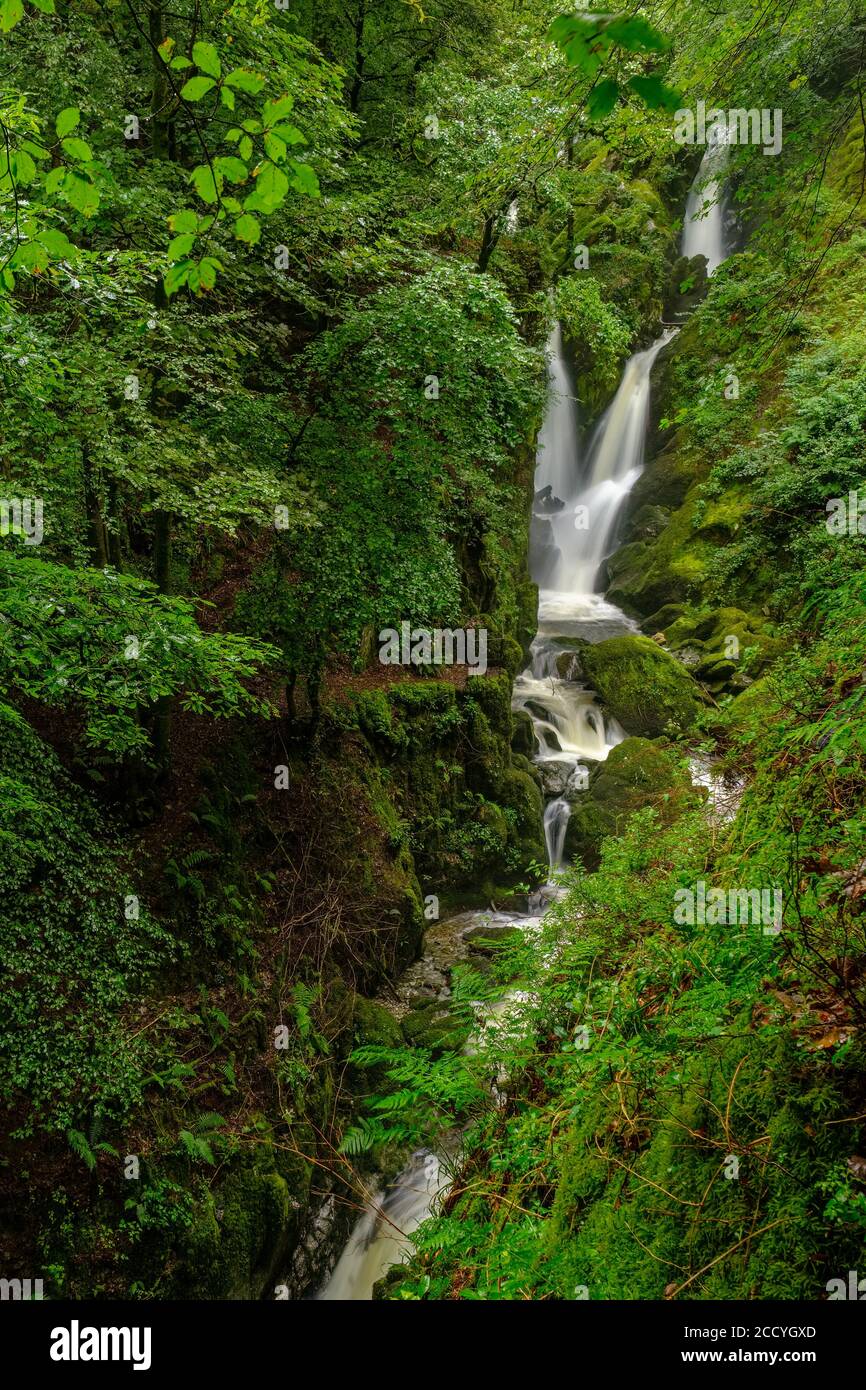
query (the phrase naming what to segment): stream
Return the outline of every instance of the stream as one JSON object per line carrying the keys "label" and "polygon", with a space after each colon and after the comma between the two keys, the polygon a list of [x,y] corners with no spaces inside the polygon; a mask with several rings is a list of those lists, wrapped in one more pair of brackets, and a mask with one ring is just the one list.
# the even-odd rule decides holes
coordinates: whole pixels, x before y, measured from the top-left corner
{"label": "stream", "polygon": [[[603,563],[615,548],[623,506],[643,467],[653,363],[678,330],[668,327],[651,345],[628,358],[616,393],[582,452],[575,394],[557,323],[547,344],[548,402],[538,444],[530,538],[530,571],[539,588],[538,628],[529,652],[529,664],[514,680],[512,707],[531,716],[536,742],[535,760],[544,790],[544,834],[552,877],[562,865],[572,794],[585,787],[590,768],[628,735],[573,671],[574,638],[596,642],[638,629],[632,620],[602,597]],[[372,1194],[318,1299],[329,1301],[371,1301],[375,1282],[412,1251],[411,1234],[430,1214],[450,1184],[446,1165],[433,1153],[421,1149],[390,1185]],[[530,902],[530,913],[464,912],[427,930],[423,957],[398,981],[397,992],[409,999],[447,998],[449,968],[466,955],[473,930],[537,929],[545,899],[557,894],[554,881]],[[721,181],[727,148],[708,147],[687,197],[680,251],[683,256],[705,255],[710,275],[730,252],[729,221]],[[695,779],[712,788],[711,771],[697,768]]]}

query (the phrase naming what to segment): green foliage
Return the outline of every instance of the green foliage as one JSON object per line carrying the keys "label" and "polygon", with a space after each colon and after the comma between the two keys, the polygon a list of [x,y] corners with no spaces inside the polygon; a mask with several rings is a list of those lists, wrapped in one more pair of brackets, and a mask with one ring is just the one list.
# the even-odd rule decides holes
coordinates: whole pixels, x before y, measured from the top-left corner
{"label": "green foliage", "polygon": [[148,583],[108,571],[76,571],[34,559],[21,559],[0,555],[0,607],[4,616],[0,668],[4,689],[39,701],[47,706],[71,708],[85,714],[87,740],[119,755],[148,748],[148,734],[138,715],[142,707],[182,691],[183,707],[199,713],[227,716],[241,712],[270,714],[270,704],[247,691],[241,679],[252,676],[274,654],[265,647],[236,635],[203,633],[195,621],[192,603],[162,596]]}
{"label": "green foliage", "polygon": [[70,780],[51,751],[15,712],[0,706],[0,771],[2,786],[2,951],[7,971],[0,1018],[3,1102],[19,1115],[15,1126],[27,1135],[37,1126],[45,1132],[67,1134],[71,1145],[90,1167],[100,1146],[89,1127],[94,1120],[119,1119],[140,1101],[152,1065],[153,1043],[132,1017],[133,1007],[177,953],[172,937],[153,917],[120,865],[118,849],[105,823]]}

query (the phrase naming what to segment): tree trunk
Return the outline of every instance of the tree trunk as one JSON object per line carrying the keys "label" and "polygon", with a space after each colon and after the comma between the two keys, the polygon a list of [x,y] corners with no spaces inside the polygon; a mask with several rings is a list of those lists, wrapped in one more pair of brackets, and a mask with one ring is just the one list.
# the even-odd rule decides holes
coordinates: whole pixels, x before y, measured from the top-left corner
{"label": "tree trunk", "polygon": [[101,502],[93,473],[87,448],[84,447],[82,459],[84,492],[90,542],[94,565],[102,570],[108,563],[108,554],[107,537]]}
{"label": "tree trunk", "polygon": [[357,114],[364,79],[365,57],[362,49],[366,14],[366,0],[359,0],[354,29],[355,53],[354,76],[349,95],[349,108],[353,114]]}
{"label": "tree trunk", "polygon": [[[170,92],[162,63],[156,53],[152,51],[151,137],[151,149],[154,157],[161,160],[168,160],[169,150],[167,108]],[[155,49],[165,40],[162,0],[150,0],[148,15],[149,37]]]}

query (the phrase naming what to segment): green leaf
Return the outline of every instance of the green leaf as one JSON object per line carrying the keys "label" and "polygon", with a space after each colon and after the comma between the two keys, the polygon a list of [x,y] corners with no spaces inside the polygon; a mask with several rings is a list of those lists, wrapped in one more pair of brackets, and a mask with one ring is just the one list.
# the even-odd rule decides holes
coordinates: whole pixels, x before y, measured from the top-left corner
{"label": "green leaf", "polygon": [[81,161],[88,162],[92,160],[92,153],[88,144],[83,140],[74,137],[68,138],[62,140],[62,147],[65,153],[71,158]]}
{"label": "green leaf", "polygon": [[673,111],[679,108],[681,99],[679,94],[671,88],[665,85],[657,76],[635,76],[629,79],[628,86],[652,109],[664,109]]}
{"label": "green leaf", "polygon": [[591,119],[599,119],[609,114],[615,107],[619,93],[618,83],[612,79],[605,79],[596,86],[589,94],[587,101],[587,112]]}
{"label": "green leaf", "polygon": [[601,60],[598,56],[581,37],[575,37],[564,46],[564,53],[569,63],[579,68],[589,76],[594,76],[601,65]]}
{"label": "green leaf", "polygon": [[173,231],[177,233],[193,233],[197,231],[198,227],[198,216],[193,210],[185,209],[177,213],[172,214],[169,219],[169,224]]}
{"label": "green leaf", "polygon": [[192,58],[197,67],[203,72],[215,78],[219,78],[221,74],[221,66],[218,52],[215,46],[209,42],[199,41],[194,44],[192,51]]}
{"label": "green leaf", "polygon": [[548,39],[561,47],[577,35],[587,36],[599,27],[601,17],[572,15],[561,15],[552,21],[548,34]]}
{"label": "green leaf", "polygon": [[274,128],[272,133],[276,135],[288,145],[304,142],[306,138],[301,131],[291,124],[287,125],[283,124]]}
{"label": "green leaf", "polygon": [[276,162],[280,162],[286,158],[286,144],[273,131],[267,131],[264,136],[264,147],[267,154],[270,158]]}
{"label": "green leaf", "polygon": [[214,162],[214,168],[234,183],[242,183],[248,178],[249,170],[243,160],[235,156],[220,156]]}
{"label": "green leaf", "polygon": [[166,294],[170,296],[181,288],[187,281],[194,264],[190,261],[184,261],[170,268],[164,279],[164,287]]}
{"label": "green leaf", "polygon": [[56,13],[54,0],[31,0],[34,6],[43,13],[52,14]]}
{"label": "green leaf", "polygon": [[32,181],[36,173],[36,166],[30,155],[23,150],[18,150],[11,155],[10,167],[12,175],[17,184],[26,184]]}
{"label": "green leaf", "polygon": [[183,100],[193,102],[200,100],[206,93],[215,87],[216,83],[211,77],[196,76],[188,80],[181,89],[180,95]]}
{"label": "green leaf", "polygon": [[49,171],[45,177],[45,190],[47,195],[52,196],[58,191],[66,178],[67,172],[64,166],[58,166]]}
{"label": "green leaf", "polygon": [[93,213],[98,205],[98,193],[90,182],[71,171],[67,171],[63,183],[63,194],[70,205],[87,217]]}
{"label": "green leaf", "polygon": [[247,135],[243,135],[239,143],[238,148],[240,156],[245,160],[249,160],[253,152],[253,143],[251,138]]}
{"label": "green leaf", "polygon": [[605,33],[612,41],[633,52],[665,52],[669,45],[665,37],[646,20],[639,15],[629,16],[623,15],[612,19],[605,26]]}
{"label": "green leaf", "polygon": [[202,288],[209,289],[214,288],[217,270],[222,268],[221,264],[216,258],[208,257],[204,257],[200,263],[199,268],[200,283]]}
{"label": "green leaf", "polygon": [[194,233],[184,232],[173,238],[168,247],[167,254],[172,261],[177,261],[188,257],[195,241],[195,237]]}
{"label": "green leaf", "polygon": [[218,193],[213,174],[206,165],[201,165],[194,170],[191,176],[190,181],[203,201],[210,204],[218,201]]}
{"label": "green leaf", "polygon": [[229,86],[246,93],[253,95],[257,94],[266,86],[265,79],[243,68],[236,68],[227,74],[225,81]]}
{"label": "green leaf", "polygon": [[29,153],[36,159],[46,159],[50,157],[50,151],[33,141],[28,139],[23,139],[20,146]]}
{"label": "green leaf", "polygon": [[285,174],[273,162],[268,162],[261,167],[256,182],[255,193],[260,209],[264,211],[273,211],[283,200],[289,188],[289,181]]}
{"label": "green leaf", "polygon": [[67,135],[79,124],[80,118],[80,109],[73,107],[69,107],[61,110],[56,119],[55,126],[56,134],[60,139]]}
{"label": "green leaf", "polygon": [[24,14],[23,0],[3,0],[0,4],[0,32],[9,32],[20,20]]}
{"label": "green leaf", "polygon": [[312,167],[306,164],[290,161],[292,172],[292,186],[305,195],[316,198],[320,196],[320,188],[317,176]]}
{"label": "green leaf", "polygon": [[271,128],[290,114],[294,106],[293,98],[289,95],[285,95],[275,101],[266,102],[262,111],[262,117],[263,125],[267,128]]}
{"label": "green leaf", "polygon": [[183,70],[193,65],[190,59],[182,55],[177,55],[171,60],[170,67],[175,70]]}
{"label": "green leaf", "polygon": [[57,229],[48,227],[40,230],[37,238],[54,259],[67,258],[74,254],[75,249],[64,233]]}
{"label": "green leaf", "polygon": [[260,240],[261,234],[260,224],[257,219],[248,213],[244,213],[235,223],[235,235],[238,239],[251,245],[255,244]]}
{"label": "green leaf", "polygon": [[223,105],[228,109],[233,111],[235,108],[235,96],[232,90],[225,86],[220,87],[220,97]]}

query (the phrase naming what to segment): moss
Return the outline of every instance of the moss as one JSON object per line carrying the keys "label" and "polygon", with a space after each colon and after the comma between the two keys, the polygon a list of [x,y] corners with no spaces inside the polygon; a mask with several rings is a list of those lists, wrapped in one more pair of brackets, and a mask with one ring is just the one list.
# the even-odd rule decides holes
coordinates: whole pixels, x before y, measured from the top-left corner
{"label": "moss", "polygon": [[701,710],[701,690],[680,664],[651,640],[642,636],[625,635],[584,647],[581,658],[586,677],[614,716],[629,733],[653,737],[660,735],[670,726],[681,733],[693,726]]}
{"label": "moss", "polygon": [[532,720],[529,714],[523,710],[518,710],[513,713],[513,732],[511,742],[512,749],[515,753],[531,757],[535,750],[536,742]]}
{"label": "moss", "polygon": [[453,1018],[445,1004],[434,1001],[409,1012],[402,1021],[403,1036],[409,1045],[426,1049],[436,1054],[448,1051],[460,1051],[468,1039],[470,1029]]}
{"label": "moss", "polygon": [[607,759],[592,770],[588,791],[573,805],[566,831],[565,850],[567,858],[580,861],[590,869],[598,865],[602,840],[611,834],[621,834],[630,814],[646,806],[653,806],[658,812],[663,824],[668,824],[696,804],[697,796],[689,776],[672,749],[642,738],[630,737],[612,749]]}
{"label": "moss", "polygon": [[182,1269],[173,1281],[173,1295],[180,1298],[235,1299],[254,1300],[266,1295],[276,1282],[284,1259],[298,1231],[300,1205],[283,1176],[277,1172],[266,1144],[251,1162],[235,1170],[202,1203],[182,1244]]}
{"label": "moss", "polygon": [[406,713],[444,711],[454,706],[456,702],[456,688],[449,682],[430,680],[417,680],[396,683],[389,688],[389,699]]}

